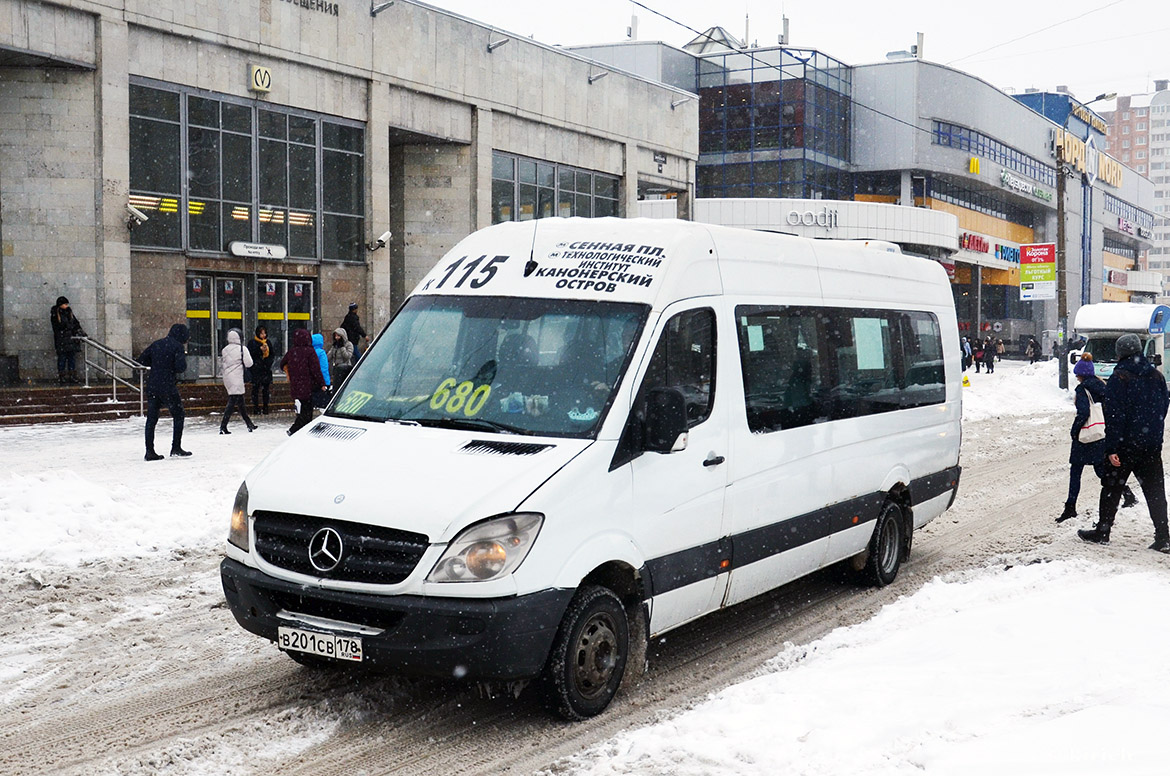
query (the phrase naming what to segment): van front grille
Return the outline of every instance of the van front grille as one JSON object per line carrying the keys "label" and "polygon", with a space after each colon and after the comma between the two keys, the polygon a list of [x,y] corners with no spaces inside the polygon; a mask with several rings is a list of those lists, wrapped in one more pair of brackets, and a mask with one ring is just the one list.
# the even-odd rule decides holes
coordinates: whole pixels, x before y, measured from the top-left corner
{"label": "van front grille", "polygon": [[[289,571],[327,579],[377,584],[396,584],[407,578],[414,569],[429,543],[425,535],[401,530],[292,514],[260,511],[254,514],[255,550],[266,562]],[[333,528],[341,542],[340,560],[334,568],[324,571],[314,565],[310,558],[310,543],[325,528]]]}

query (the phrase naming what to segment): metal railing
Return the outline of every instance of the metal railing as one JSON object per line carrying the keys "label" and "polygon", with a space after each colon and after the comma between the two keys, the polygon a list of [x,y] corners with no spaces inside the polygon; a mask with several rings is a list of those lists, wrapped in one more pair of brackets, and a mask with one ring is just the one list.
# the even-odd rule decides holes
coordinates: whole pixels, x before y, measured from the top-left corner
{"label": "metal railing", "polygon": [[[144,394],[143,385],[144,375],[150,368],[139,363],[88,337],[76,337],[83,348],[83,357],[85,368],[85,387],[90,387],[90,367],[94,368],[99,374],[109,378],[113,400],[117,401],[117,390],[119,383],[132,391],[137,391],[139,400],[139,415],[144,414]],[[130,374],[128,379],[119,374],[119,368]]]}

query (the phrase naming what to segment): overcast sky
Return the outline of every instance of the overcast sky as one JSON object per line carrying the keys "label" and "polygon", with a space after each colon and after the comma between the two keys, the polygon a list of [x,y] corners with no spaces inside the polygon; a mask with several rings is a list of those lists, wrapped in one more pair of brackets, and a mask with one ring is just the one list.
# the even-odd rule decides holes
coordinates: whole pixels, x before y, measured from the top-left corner
{"label": "overcast sky", "polygon": [[[765,46],[775,44],[782,27],[781,14],[790,19],[790,44],[818,49],[851,65],[884,60],[887,52],[910,49],[919,31],[925,34],[924,58],[970,72],[1001,88],[1022,91],[1030,86],[1048,90],[1066,84],[1081,101],[1088,101],[1104,91],[1131,94],[1152,91],[1154,79],[1170,78],[1170,5],[1164,0],[1067,0],[1039,3],[1016,0],[968,0],[964,2],[876,2],[869,0],[644,0],[644,4],[700,32],[718,24],[742,39],[745,33],[745,16],[750,17],[750,40]],[[638,39],[661,40],[680,47],[695,36],[691,31],[624,0],[433,0],[429,3],[494,26],[550,44],[570,45],[624,40],[633,13],[638,16]]]}

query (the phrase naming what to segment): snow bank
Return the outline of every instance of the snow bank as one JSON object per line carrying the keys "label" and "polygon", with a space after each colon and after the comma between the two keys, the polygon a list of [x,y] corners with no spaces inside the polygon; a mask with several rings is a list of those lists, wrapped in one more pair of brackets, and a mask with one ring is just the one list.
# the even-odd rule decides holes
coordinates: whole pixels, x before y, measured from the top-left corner
{"label": "snow bank", "polygon": [[971,384],[963,388],[963,421],[975,421],[998,417],[1043,415],[1052,413],[1068,415],[1069,423],[1072,419],[1075,379],[1070,373],[1070,391],[1058,388],[1057,361],[1050,360],[1033,364],[1020,361],[1003,361],[996,364],[995,372],[988,374],[984,372],[976,374],[973,367],[964,372]]}
{"label": "snow bank", "polygon": [[731,687],[677,718],[620,736],[580,758],[577,774],[660,774],[706,776],[780,773],[981,776],[988,774],[1152,774],[1165,772],[1163,730],[1170,715],[1170,665],[1160,648],[1170,640],[1170,620],[1158,614],[1170,594],[1170,574],[1117,572],[1083,561],[1071,560],[937,579],[913,596],[887,607],[867,623],[837,631],[806,647],[789,646],[770,666],[773,672]]}

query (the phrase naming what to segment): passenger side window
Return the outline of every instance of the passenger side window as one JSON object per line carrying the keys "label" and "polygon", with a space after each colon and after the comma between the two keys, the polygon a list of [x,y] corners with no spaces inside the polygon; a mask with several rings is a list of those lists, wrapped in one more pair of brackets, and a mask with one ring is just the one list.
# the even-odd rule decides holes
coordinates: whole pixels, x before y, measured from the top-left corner
{"label": "passenger side window", "polygon": [[900,400],[894,363],[890,321],[882,312],[838,310],[833,313],[833,324],[830,329],[830,336],[836,356],[837,382],[831,394],[832,407],[831,417],[835,419],[883,412],[899,408]]}
{"label": "passenger side window", "polygon": [[820,331],[829,319],[811,308],[769,308],[742,306],[737,308],[738,334],[749,428],[756,433],[799,427],[827,419],[823,402],[823,369]]}
{"label": "passenger side window", "polygon": [[708,308],[680,312],[667,322],[653,354],[639,394],[639,399],[653,388],[667,387],[679,389],[684,394],[689,429],[706,420],[711,415],[715,386],[715,360],[716,340],[714,311]]}
{"label": "passenger side window", "polygon": [[940,327],[936,318],[929,313],[909,312],[901,315],[903,355],[905,363],[905,376],[901,408],[909,408],[945,402],[945,374]]}

